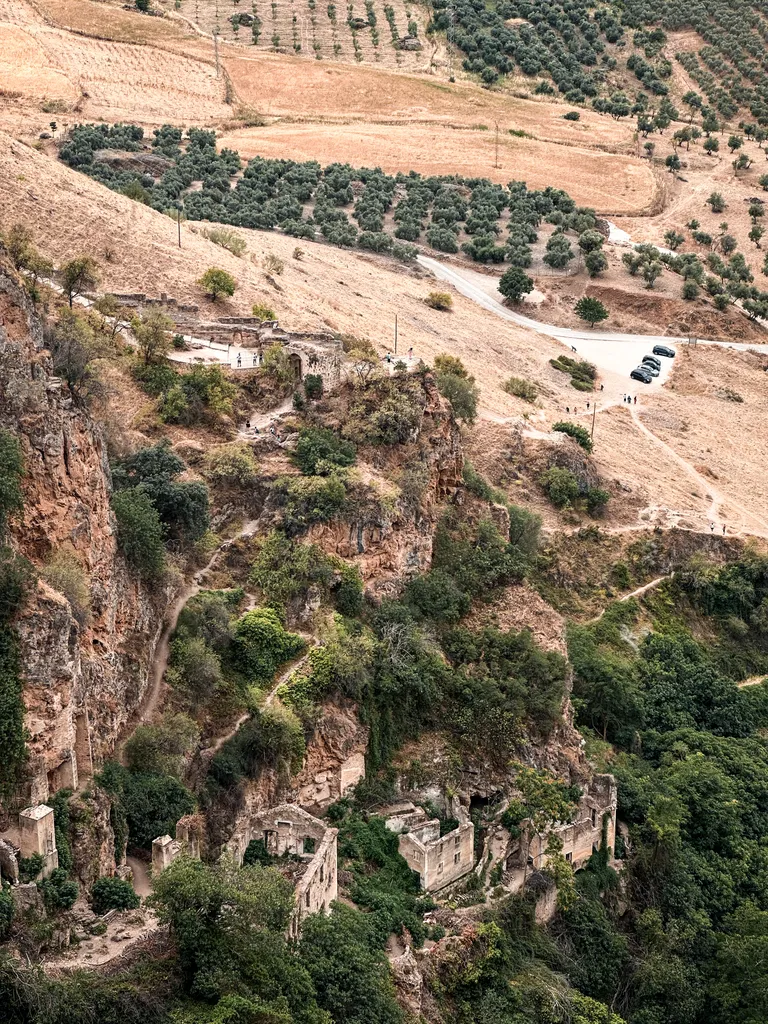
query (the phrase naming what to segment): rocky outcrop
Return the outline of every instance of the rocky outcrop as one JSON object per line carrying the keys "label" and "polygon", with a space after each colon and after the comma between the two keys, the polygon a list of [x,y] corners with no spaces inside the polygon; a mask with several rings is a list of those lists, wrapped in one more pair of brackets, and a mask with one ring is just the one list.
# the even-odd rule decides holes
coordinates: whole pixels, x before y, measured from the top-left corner
{"label": "rocky outcrop", "polygon": [[0,425],[19,435],[25,463],[23,520],[12,525],[12,544],[40,570],[54,553],[66,551],[78,561],[89,588],[91,604],[89,620],[81,625],[66,598],[40,581],[15,623],[20,640],[29,741],[29,784],[18,800],[24,803],[44,802],[50,793],[64,786],[75,787],[112,753],[121,730],[141,704],[147,687],[148,671],[161,626],[167,594],[150,592],[133,574],[118,551],[115,520],[110,507],[111,481],[105,445],[99,425],[53,373],[40,320],[13,272],[0,265]]}
{"label": "rocky outcrop", "polygon": [[[427,377],[424,384],[425,402],[421,421],[411,445],[392,452],[403,477],[417,465],[422,476],[419,498],[415,500],[404,493],[398,501],[353,501],[356,514],[311,528],[306,539],[318,544],[327,552],[352,561],[357,565],[369,592],[376,596],[395,593],[405,578],[430,569],[434,531],[441,508],[458,490],[462,482],[463,458],[460,433],[449,403],[441,397],[432,379]],[[368,472],[367,467],[360,465],[361,472]]]}
{"label": "rocky outcrop", "polygon": [[365,775],[365,755],[368,739],[368,727],[358,722],[356,704],[339,701],[326,704],[307,747],[304,763],[301,772],[293,781],[296,803],[316,812],[322,811],[332,802],[336,801]]}

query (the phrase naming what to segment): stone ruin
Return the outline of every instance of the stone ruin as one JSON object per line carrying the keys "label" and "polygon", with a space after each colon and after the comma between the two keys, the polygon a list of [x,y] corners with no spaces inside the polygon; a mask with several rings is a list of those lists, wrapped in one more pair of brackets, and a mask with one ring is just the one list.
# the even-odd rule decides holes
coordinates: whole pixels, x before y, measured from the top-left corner
{"label": "stone ruin", "polygon": [[[303,920],[308,916],[320,912],[328,913],[338,894],[337,865],[337,829],[326,827],[324,823],[295,804],[282,804],[254,814],[236,831],[224,848],[224,856],[229,856],[237,866],[242,866],[246,850],[252,840],[262,840],[267,854],[281,861],[274,866],[294,884],[294,908],[288,926],[288,938],[298,938]],[[191,816],[176,823],[176,840],[167,835],[154,839],[152,846],[152,870],[155,875],[165,869],[181,854],[199,858],[202,839],[202,832],[197,818]]]}
{"label": "stone ruin", "polygon": [[198,316],[199,307],[193,304],[182,304],[163,293],[157,300],[140,293],[119,293],[114,296],[120,304],[139,313],[159,309],[173,320],[178,332],[190,339],[190,347],[229,349],[231,347],[253,350],[255,361],[249,364],[247,358],[240,370],[252,369],[260,364],[260,358],[265,350],[275,344],[283,345],[289,355],[297,383],[309,372],[322,377],[326,390],[335,386],[341,381],[342,344],[330,332],[295,332],[284,330],[276,320],[263,321],[253,316],[222,316],[214,320],[203,320]]}
{"label": "stone ruin", "polygon": [[408,802],[384,810],[386,828],[399,835],[398,850],[410,867],[418,876],[420,887],[429,892],[439,891],[471,872],[474,866],[474,826],[464,811],[462,822],[453,830],[442,836],[439,819],[428,819],[426,812],[412,803]]}
{"label": "stone ruin", "polygon": [[38,804],[26,808],[19,813],[17,829],[4,833],[4,838],[0,838],[0,885],[4,880],[14,886],[19,885],[19,859],[40,855],[43,862],[39,875],[41,879],[47,878],[59,865],[56,841],[53,809],[45,804]]}

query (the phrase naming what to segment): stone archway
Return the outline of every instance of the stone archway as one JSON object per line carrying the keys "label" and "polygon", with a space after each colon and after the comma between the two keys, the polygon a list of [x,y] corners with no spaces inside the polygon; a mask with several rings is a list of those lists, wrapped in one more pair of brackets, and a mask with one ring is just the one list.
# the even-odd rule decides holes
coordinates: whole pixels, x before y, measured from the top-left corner
{"label": "stone archway", "polygon": [[300,354],[292,352],[288,354],[289,364],[295,381],[300,382],[303,378],[302,360]]}

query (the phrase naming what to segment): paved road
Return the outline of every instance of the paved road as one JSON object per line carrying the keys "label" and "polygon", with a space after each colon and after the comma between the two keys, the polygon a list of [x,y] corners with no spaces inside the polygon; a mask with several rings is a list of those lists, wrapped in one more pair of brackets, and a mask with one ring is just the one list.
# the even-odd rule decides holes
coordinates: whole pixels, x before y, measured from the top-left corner
{"label": "paved road", "polygon": [[[574,329],[540,322],[508,308],[477,284],[474,279],[476,272],[448,265],[432,258],[420,255],[416,258],[420,264],[433,272],[436,277],[453,285],[460,293],[485,309],[506,320],[569,344],[579,341],[596,342],[639,343],[647,347],[656,344],[680,344],[688,342],[688,337],[628,334],[615,332],[596,331],[588,328]],[[768,352],[768,344],[753,345],[742,343],[732,343],[698,339],[700,343],[721,345],[741,349],[753,348]]]}

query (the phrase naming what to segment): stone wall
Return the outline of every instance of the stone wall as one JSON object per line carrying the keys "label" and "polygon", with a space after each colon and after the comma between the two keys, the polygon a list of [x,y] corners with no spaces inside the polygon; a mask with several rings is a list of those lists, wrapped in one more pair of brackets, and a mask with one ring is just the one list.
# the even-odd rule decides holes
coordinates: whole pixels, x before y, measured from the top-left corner
{"label": "stone wall", "polygon": [[337,899],[338,893],[337,864],[337,829],[326,829],[320,845],[295,889],[295,906],[289,925],[289,936],[295,938],[299,936],[303,920],[310,915],[318,912],[329,913],[331,904]]}
{"label": "stone wall", "polygon": [[418,872],[421,888],[427,891],[437,891],[454,882],[472,870],[474,863],[474,824],[466,822],[444,836],[440,837],[440,823],[436,818],[410,832],[401,833],[398,845],[399,851],[413,871]]}

